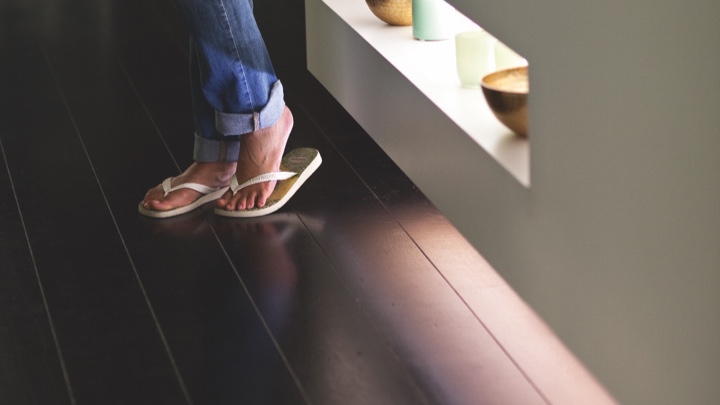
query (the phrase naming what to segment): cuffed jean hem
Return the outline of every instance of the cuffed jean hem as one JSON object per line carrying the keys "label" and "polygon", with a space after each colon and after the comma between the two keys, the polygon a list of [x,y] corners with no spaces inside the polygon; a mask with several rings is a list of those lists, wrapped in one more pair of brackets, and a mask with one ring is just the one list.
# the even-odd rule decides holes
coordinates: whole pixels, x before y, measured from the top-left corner
{"label": "cuffed jean hem", "polygon": [[205,163],[225,161],[226,162],[236,162],[238,159],[240,147],[240,143],[239,139],[217,140],[203,138],[196,133],[195,135],[194,156],[194,160],[199,163]]}
{"label": "cuffed jean hem", "polygon": [[195,133],[194,158],[195,162],[216,162],[220,161],[233,162],[237,161],[240,148],[239,136],[272,126],[280,119],[285,108],[284,91],[280,81],[276,81],[271,90],[267,104],[258,112],[247,114],[240,114],[215,112],[216,129],[219,133],[224,135],[227,139],[207,139]]}
{"label": "cuffed jean hem", "polygon": [[279,120],[284,110],[285,105],[283,88],[281,83],[278,79],[272,86],[267,104],[258,112],[247,114],[225,113],[216,111],[215,116],[215,125],[218,132],[227,136],[236,135],[241,135],[272,126]]}

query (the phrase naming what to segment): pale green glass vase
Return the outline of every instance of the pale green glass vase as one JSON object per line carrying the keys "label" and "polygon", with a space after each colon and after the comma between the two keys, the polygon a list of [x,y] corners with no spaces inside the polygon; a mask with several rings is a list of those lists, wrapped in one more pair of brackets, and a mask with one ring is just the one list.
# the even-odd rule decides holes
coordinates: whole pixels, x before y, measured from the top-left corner
{"label": "pale green glass vase", "polygon": [[416,39],[430,41],[445,40],[450,37],[448,15],[447,11],[449,6],[442,0],[412,0],[412,17],[413,35]]}

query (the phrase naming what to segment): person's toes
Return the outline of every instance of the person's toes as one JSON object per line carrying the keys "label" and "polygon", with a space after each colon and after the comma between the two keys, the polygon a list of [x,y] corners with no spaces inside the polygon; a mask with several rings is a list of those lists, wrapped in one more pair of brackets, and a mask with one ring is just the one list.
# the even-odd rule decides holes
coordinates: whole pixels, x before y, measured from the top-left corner
{"label": "person's toes", "polygon": [[216,203],[218,208],[230,211],[239,211],[257,208],[261,208],[265,206],[269,197],[272,193],[272,189],[256,189],[253,187],[243,189],[233,196],[231,192],[229,192],[222,196]]}
{"label": "person's toes", "polygon": [[150,201],[159,199],[163,196],[163,192],[158,191],[157,187],[154,188],[149,190],[146,194],[143,200],[144,204],[149,204]]}
{"label": "person's toes", "polygon": [[148,204],[150,209],[157,211],[162,211],[167,210],[171,208],[168,204],[163,202],[164,201],[156,200],[150,200]]}
{"label": "person's toes", "polygon": [[148,193],[143,200],[143,207],[147,209],[148,209],[152,206],[153,202],[157,202],[158,200],[157,196],[153,193],[152,192],[148,192]]}
{"label": "person's toes", "polygon": [[216,201],[216,207],[220,208],[224,208],[226,209],[230,203],[232,199],[232,193],[231,191],[227,191],[227,192],[217,200]]}
{"label": "person's toes", "polygon": [[259,194],[256,200],[256,206],[260,208],[264,207],[267,201],[267,195],[264,193],[260,193],[262,194]]}
{"label": "person's toes", "polygon": [[263,193],[253,192],[252,192],[249,199],[248,204],[249,208],[253,208],[260,207],[260,205],[258,205],[258,201]]}
{"label": "person's toes", "polygon": [[247,196],[246,195],[242,195],[239,199],[237,205],[237,210],[244,210],[249,208],[249,200]]}

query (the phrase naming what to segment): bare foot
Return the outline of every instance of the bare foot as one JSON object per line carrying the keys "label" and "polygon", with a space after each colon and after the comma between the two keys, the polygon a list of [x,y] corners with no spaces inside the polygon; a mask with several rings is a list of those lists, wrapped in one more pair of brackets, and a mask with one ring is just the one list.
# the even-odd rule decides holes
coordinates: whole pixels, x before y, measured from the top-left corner
{"label": "bare foot", "polygon": [[[205,185],[214,188],[221,188],[228,185],[232,176],[236,169],[236,162],[213,162],[211,163],[194,163],[184,172],[172,180],[172,186],[184,183],[196,183]],[[162,185],[158,185],[148,191],[142,202],[143,207],[150,210],[159,211],[165,211],[184,206],[190,204],[202,196],[199,192],[189,189],[182,189],[174,191],[165,196]]]}
{"label": "bare foot", "polygon": [[[242,135],[236,173],[238,183],[241,184],[250,179],[262,174],[279,171],[286,143],[292,129],[294,121],[292,114],[286,106],[281,117],[273,126]],[[276,181],[269,181],[246,187],[240,190],[233,196],[231,191],[226,192],[216,203],[217,207],[231,211],[248,209],[256,207],[263,207],[274,189]]]}

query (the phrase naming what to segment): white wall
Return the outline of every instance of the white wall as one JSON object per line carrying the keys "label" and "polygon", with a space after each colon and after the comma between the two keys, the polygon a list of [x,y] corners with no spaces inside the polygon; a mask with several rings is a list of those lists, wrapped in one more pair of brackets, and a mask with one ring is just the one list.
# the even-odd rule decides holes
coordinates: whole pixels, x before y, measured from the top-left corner
{"label": "white wall", "polygon": [[[530,62],[531,187],[527,190],[477,153],[471,156],[461,141],[436,144],[437,132],[452,133],[450,124],[437,120],[422,133],[374,110],[348,81],[370,69],[375,81],[388,90],[386,107],[393,106],[394,116],[421,115],[427,106],[421,101],[411,107],[393,98],[395,93],[413,93],[390,71],[330,59],[309,48],[309,63],[321,58],[330,68],[313,66],[333,93],[401,167],[621,402],[628,404],[715,404],[720,396],[720,135],[720,1],[621,0],[608,1],[448,0],[461,11],[525,56]],[[367,57],[362,49],[344,53]],[[367,98],[376,90],[364,84]],[[337,73],[338,62],[348,70]]]}

